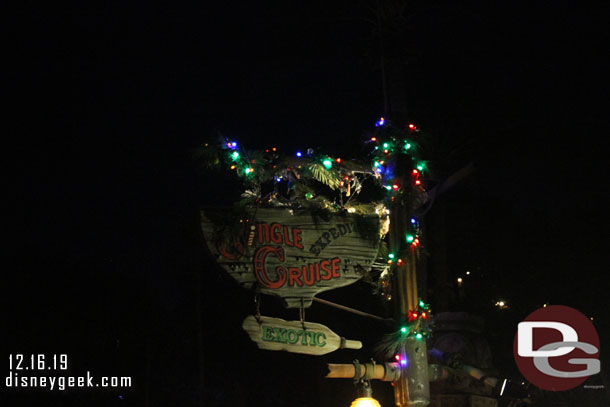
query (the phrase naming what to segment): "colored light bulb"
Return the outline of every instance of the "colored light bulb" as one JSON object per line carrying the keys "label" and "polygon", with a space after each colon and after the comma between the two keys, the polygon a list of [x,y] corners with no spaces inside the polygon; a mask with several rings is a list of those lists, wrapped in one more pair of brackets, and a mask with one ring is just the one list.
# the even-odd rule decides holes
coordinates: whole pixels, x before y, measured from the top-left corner
{"label": "colored light bulb", "polygon": [[405,333],[407,333],[407,328],[405,327],[401,327],[400,331],[404,334]]}
{"label": "colored light bulb", "polygon": [[414,236],[412,235],[407,235],[406,237],[406,241],[410,243],[413,242],[414,238]]}
{"label": "colored light bulb", "polygon": [[322,163],[324,167],[328,170],[332,168],[332,159],[331,161],[328,157],[327,159],[324,159]]}
{"label": "colored light bulb", "polygon": [[302,154],[299,150],[296,154],[297,157],[302,157]]}
{"label": "colored light bulb", "polygon": [[423,337],[424,336],[420,333],[417,333],[415,336],[415,337],[417,340],[421,340]]}
{"label": "colored light bulb", "polygon": [[233,161],[237,160],[240,156],[238,152],[236,151],[232,153],[231,157],[233,160]]}

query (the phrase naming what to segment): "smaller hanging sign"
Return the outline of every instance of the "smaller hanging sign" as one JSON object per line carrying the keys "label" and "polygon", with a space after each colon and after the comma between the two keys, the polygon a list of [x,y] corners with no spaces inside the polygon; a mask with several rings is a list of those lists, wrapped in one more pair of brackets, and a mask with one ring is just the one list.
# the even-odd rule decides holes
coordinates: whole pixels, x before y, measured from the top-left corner
{"label": "smaller hanging sign", "polygon": [[314,355],[321,355],[329,353],[341,348],[356,349],[362,348],[361,341],[347,340],[339,336],[324,325],[315,323],[296,321],[287,321],[282,319],[260,316],[258,319],[252,315],[245,318],[241,326],[249,335],[251,340],[255,342],[260,349],[271,350],[281,350],[293,353],[298,353]]}

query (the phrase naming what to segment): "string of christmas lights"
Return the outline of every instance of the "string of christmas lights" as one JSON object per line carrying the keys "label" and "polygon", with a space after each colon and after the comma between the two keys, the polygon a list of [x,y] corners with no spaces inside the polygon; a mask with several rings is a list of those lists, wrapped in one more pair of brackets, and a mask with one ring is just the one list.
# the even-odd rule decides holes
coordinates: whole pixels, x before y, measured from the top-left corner
{"label": "string of christmas lights", "polygon": [[[389,231],[389,216],[392,210],[401,206],[406,207],[409,214],[406,233],[401,246],[393,252],[388,252],[386,243],[382,242],[378,260],[372,267],[380,273],[377,282],[377,292],[383,295],[387,300],[391,300],[392,276],[396,267],[401,267],[410,253],[420,250],[422,243],[420,222],[414,212],[414,205],[425,192],[424,175],[427,170],[427,163],[416,155],[419,149],[417,141],[421,130],[414,124],[408,124],[401,129],[393,126],[382,117],[375,124],[374,133],[364,142],[371,162],[349,160],[308,149],[295,151],[291,154],[281,154],[276,147],[259,150],[246,150],[235,140],[222,138],[220,145],[206,144],[204,148],[210,165],[219,167],[223,164],[241,180],[244,185],[242,204],[247,205],[318,209],[334,212],[344,211],[364,215],[377,214],[382,220],[380,235],[383,239]],[[373,178],[383,200],[372,202],[362,202],[357,199],[362,189],[363,182],[366,177]]]}

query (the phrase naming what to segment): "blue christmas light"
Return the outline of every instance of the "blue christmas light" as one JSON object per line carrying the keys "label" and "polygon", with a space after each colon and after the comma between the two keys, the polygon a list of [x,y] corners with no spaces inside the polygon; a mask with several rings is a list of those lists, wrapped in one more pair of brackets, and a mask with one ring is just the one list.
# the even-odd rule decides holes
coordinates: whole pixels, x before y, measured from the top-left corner
{"label": "blue christmas light", "polygon": [[385,123],[385,121],[383,117],[381,117],[380,120],[375,123],[376,128],[377,127],[380,127],[384,125]]}
{"label": "blue christmas light", "polygon": [[299,150],[296,154],[297,157],[302,157],[302,154]]}
{"label": "blue christmas light", "polygon": [[415,218],[411,218],[411,222],[412,224],[416,224],[416,219]]}

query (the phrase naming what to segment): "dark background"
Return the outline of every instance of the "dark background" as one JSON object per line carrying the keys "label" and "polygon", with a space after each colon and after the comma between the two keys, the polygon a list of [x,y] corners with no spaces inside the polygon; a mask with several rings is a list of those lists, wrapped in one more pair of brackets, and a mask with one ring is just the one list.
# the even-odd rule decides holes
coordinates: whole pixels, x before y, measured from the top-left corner
{"label": "dark background", "polygon": [[[211,188],[192,161],[192,151],[218,130],[247,146],[290,152],[312,146],[344,157],[358,156],[365,133],[384,112],[374,1],[242,4],[238,2],[163,4],[80,2],[60,19],[37,8],[26,19],[37,31],[17,30],[10,40],[24,66],[11,104],[23,113],[14,118],[16,147],[6,149],[8,201],[2,309],[8,353],[68,353],[73,374],[133,376],[134,388],[119,391],[77,390],[60,393],[19,389],[2,390],[10,405],[44,399],[45,405],[214,406],[346,406],[355,397],[351,381],[323,379],[325,363],[370,359],[372,345],[392,328],[316,304],[306,316],[366,345],[362,351],[340,351],[318,358],[257,350],[240,328],[243,318],[254,311],[251,294],[236,285],[204,257],[197,210],[202,204],[226,201],[234,184]],[[572,306],[593,317],[604,348],[609,334],[606,297],[608,293],[605,211],[608,206],[606,153],[607,137],[608,8],[606,2],[582,2],[577,6],[545,2],[411,1],[384,46],[400,57],[400,82],[387,83],[405,100],[404,115],[428,134],[432,185],[473,161],[476,171],[437,202],[426,216],[430,226],[427,296],[434,311],[469,311],[484,317],[495,363],[504,376],[517,376],[510,345],[518,322],[545,302]],[[321,296],[372,313],[389,315],[389,308],[363,282]],[[267,315],[296,319],[299,314],[283,310],[276,299],[265,297],[261,311]],[[374,383],[375,394],[384,406],[393,403],[389,383]],[[461,297],[453,281],[470,269]],[[501,312],[492,305],[501,296],[511,309]],[[72,31],[65,37],[56,34],[69,26]],[[57,131],[49,123],[62,122]]]}

